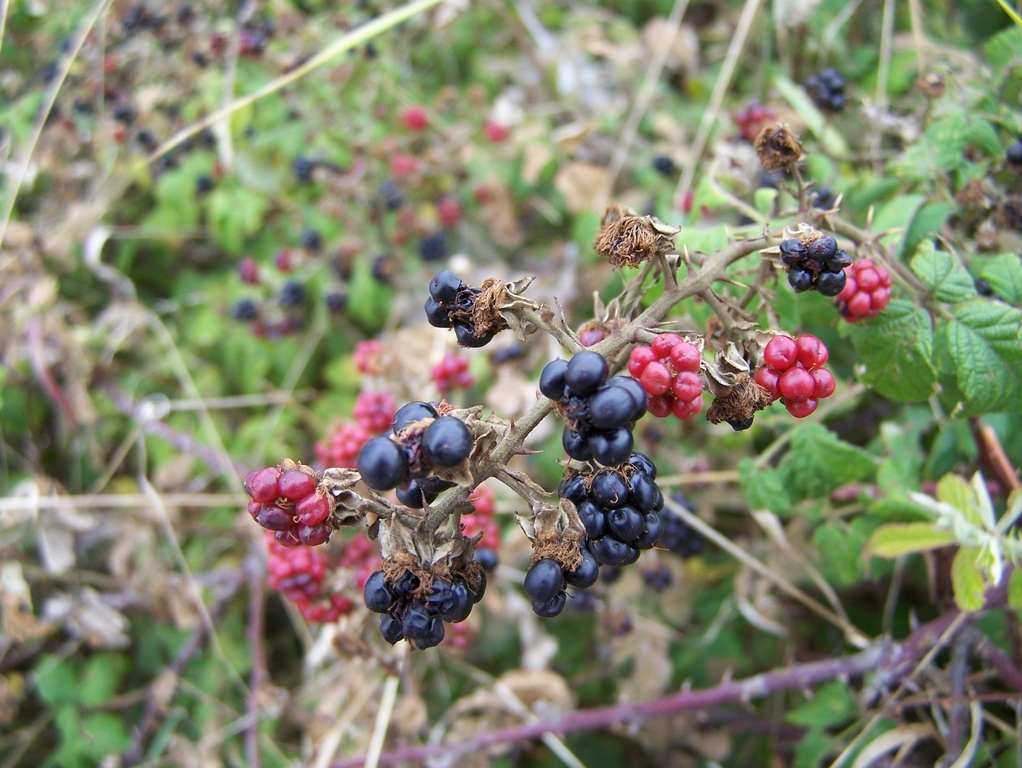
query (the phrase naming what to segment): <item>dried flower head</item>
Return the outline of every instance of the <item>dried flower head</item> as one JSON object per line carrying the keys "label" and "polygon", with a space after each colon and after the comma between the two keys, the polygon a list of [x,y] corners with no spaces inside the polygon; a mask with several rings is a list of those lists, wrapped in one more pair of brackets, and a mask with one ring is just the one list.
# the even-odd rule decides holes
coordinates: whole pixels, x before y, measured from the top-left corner
{"label": "dried flower head", "polygon": [[763,168],[768,171],[791,167],[803,157],[803,148],[798,138],[792,130],[783,124],[763,126],[755,140],[754,147],[757,155]]}
{"label": "dried flower head", "polygon": [[634,267],[652,259],[659,253],[663,254],[674,248],[675,239],[680,229],[668,226],[650,216],[637,216],[635,212],[616,204],[611,204],[606,210],[601,220],[601,228],[594,242],[594,247],[600,257],[605,259],[615,267],[629,266]]}

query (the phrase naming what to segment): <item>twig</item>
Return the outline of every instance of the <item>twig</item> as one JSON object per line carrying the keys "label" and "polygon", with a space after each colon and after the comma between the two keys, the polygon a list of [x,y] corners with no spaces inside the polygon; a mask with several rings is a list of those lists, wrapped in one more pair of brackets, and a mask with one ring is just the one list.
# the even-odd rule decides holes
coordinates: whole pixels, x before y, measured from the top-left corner
{"label": "twig", "polygon": [[[169,698],[165,701],[160,699],[162,693],[158,687],[153,687],[141,720],[124,755],[123,766],[132,766],[141,761],[146,743],[153,732]],[[173,662],[164,674],[170,675],[176,685],[184,668],[199,651],[208,633],[206,623],[201,621],[178,653]],[[209,610],[209,616],[214,620],[218,619],[227,605],[240,590],[246,580],[244,572],[239,569],[232,580],[222,585]]]}
{"label": "twig", "polygon": [[393,711],[400,678],[392,675],[386,678],[380,705],[367,753],[363,764],[365,768],[374,768],[378,765],[385,737]]}
{"label": "twig", "polygon": [[981,465],[1000,483],[1006,495],[1019,488],[1020,484],[1018,476],[1003,448],[995,430],[988,425],[984,424],[980,416],[969,417],[969,427],[976,445]]}
{"label": "twig", "polygon": [[1022,692],[1022,671],[998,648],[984,635],[974,628],[970,628],[967,632],[973,643],[977,655],[987,663],[997,670],[1005,684],[1016,691]]}

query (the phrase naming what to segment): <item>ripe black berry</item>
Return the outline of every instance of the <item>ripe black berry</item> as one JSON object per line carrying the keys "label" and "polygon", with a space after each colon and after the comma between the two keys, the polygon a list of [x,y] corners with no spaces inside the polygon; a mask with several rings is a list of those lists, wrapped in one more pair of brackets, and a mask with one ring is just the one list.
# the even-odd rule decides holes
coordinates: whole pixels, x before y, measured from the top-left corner
{"label": "ripe black berry", "polygon": [[547,601],[543,602],[537,601],[532,601],[532,610],[539,616],[543,618],[553,618],[561,613],[566,603],[567,597],[565,592],[561,591],[556,594]]}
{"label": "ripe black berry", "polygon": [[378,437],[368,441],[360,451],[357,460],[357,468],[364,482],[372,489],[382,491],[393,489],[405,479],[408,471],[408,464],[404,453],[396,443],[385,437]]}
{"label": "ripe black berry", "polygon": [[199,196],[206,194],[212,190],[214,185],[213,181],[208,175],[202,175],[196,181],[196,194],[201,195]]}
{"label": "ripe black berry", "polygon": [[582,561],[575,571],[564,573],[565,581],[570,585],[582,589],[592,586],[598,580],[600,568],[599,564],[593,556],[586,548],[581,551]]}
{"label": "ripe black berry", "polygon": [[445,303],[451,303],[455,302],[459,290],[463,289],[465,285],[462,280],[448,270],[443,270],[432,279],[429,285],[429,291],[431,296],[436,302]]}
{"label": "ripe black berry", "polygon": [[652,163],[652,167],[661,174],[667,177],[671,177],[675,176],[677,172],[677,168],[674,162],[669,156],[663,155],[658,155],[653,158]]}
{"label": "ripe black berry", "polygon": [[837,241],[832,236],[824,235],[811,242],[808,246],[808,256],[819,263],[824,264],[828,263],[835,254],[837,250]]}
{"label": "ripe black berry", "polygon": [[[444,602],[440,614],[440,618],[451,623],[457,623],[468,618],[475,600],[463,579],[455,579],[451,587],[448,599]],[[485,587],[485,582],[480,589],[481,592]]]}
{"label": "ripe black berry", "polygon": [[634,413],[636,409],[636,402],[630,392],[623,387],[611,386],[598,391],[592,398],[589,405],[591,422],[598,429],[609,429],[623,426],[634,419]]}
{"label": "ripe black berry", "polygon": [[283,286],[278,297],[278,301],[281,307],[294,307],[304,305],[307,299],[307,294],[305,286],[301,282],[295,281],[288,281]]}
{"label": "ripe black berry", "polygon": [[565,374],[565,382],[575,395],[583,396],[592,395],[607,378],[608,368],[606,360],[596,352],[588,351],[582,351],[575,355],[568,364]]}
{"label": "ripe black berry", "polygon": [[313,251],[317,251],[321,249],[323,242],[320,232],[315,229],[311,228],[303,231],[300,241],[301,246],[306,249]]}
{"label": "ripe black berry", "polygon": [[591,501],[585,500],[577,504],[576,507],[579,517],[586,530],[588,537],[591,541],[600,538],[604,534],[606,527],[606,517],[603,511],[595,504]]}
{"label": "ripe black berry", "polygon": [[661,516],[656,512],[650,512],[644,516],[643,530],[639,537],[632,542],[635,547],[639,549],[650,549],[657,545],[662,535],[663,525]]}
{"label": "ripe black berry", "polygon": [[594,455],[590,449],[589,439],[581,433],[565,427],[562,433],[562,446],[569,457],[579,461],[585,461],[590,459]]}
{"label": "ripe black berry", "polygon": [[442,259],[447,255],[448,247],[448,239],[446,231],[440,229],[426,235],[421,238],[419,245],[419,253],[422,260],[427,262],[438,261]]}
{"label": "ripe black berry", "polygon": [[1011,165],[1016,166],[1022,166],[1022,140],[1019,140],[1010,145],[1006,151],[1005,156],[1006,161]]}
{"label": "ripe black berry", "polygon": [[325,302],[328,312],[335,314],[341,312],[347,307],[348,297],[347,292],[336,290],[327,294],[325,298]]}
{"label": "ripe black berry", "polygon": [[831,272],[841,272],[852,264],[852,257],[843,249],[838,249],[830,260],[826,265],[826,269]]}
{"label": "ripe black berry", "polygon": [[627,463],[646,475],[648,475],[650,479],[655,480],[657,475],[657,470],[655,464],[645,454],[639,453],[633,453],[628,458]]}
{"label": "ripe black berry", "polygon": [[453,416],[443,416],[436,419],[425,431],[422,442],[423,456],[427,463],[434,467],[442,467],[447,468],[456,466],[467,459],[472,449],[472,435],[463,422]]}
{"label": "ripe black berry", "polygon": [[556,359],[545,366],[541,373],[539,381],[539,388],[541,393],[552,400],[559,401],[564,398],[564,389],[566,385],[565,376],[568,365],[567,361],[560,359]]}
{"label": "ripe black berry", "polygon": [[645,527],[644,516],[631,506],[623,506],[609,511],[606,516],[608,528],[613,536],[623,542],[633,542],[641,535]]}
{"label": "ripe black berry", "polygon": [[411,480],[406,488],[397,488],[396,495],[398,499],[404,506],[413,509],[422,509],[426,503],[432,503],[436,497],[436,493],[425,493],[420,485],[416,480]]}
{"label": "ripe black berry", "polygon": [[623,506],[628,502],[630,492],[628,483],[620,474],[611,470],[604,470],[599,472],[594,476],[590,490],[590,496],[593,501],[605,509],[610,509]]}
{"label": "ripe black berry", "polygon": [[633,400],[634,408],[630,421],[636,421],[646,414],[647,398],[647,394],[642,385],[638,380],[630,376],[616,376],[609,379],[607,384],[627,392]]}
{"label": "ripe black berry", "polygon": [[399,432],[405,427],[414,422],[429,419],[434,419],[438,417],[436,409],[428,403],[419,401],[413,401],[403,406],[396,411],[392,421],[392,428],[395,433]]}
{"label": "ripe black berry", "polygon": [[499,563],[499,555],[495,550],[489,549],[477,549],[474,554],[474,560],[479,563],[484,570],[491,571],[496,568]]}
{"label": "ripe black berry", "polygon": [[734,431],[743,431],[749,429],[754,422],[754,416],[749,416],[748,418],[739,420],[740,419],[732,419],[728,420],[728,424],[732,427]]}
{"label": "ripe black berry", "polygon": [[378,613],[383,613],[389,610],[394,601],[394,596],[390,589],[386,586],[384,579],[384,575],[382,571],[375,571],[366,582],[364,589],[364,598],[366,606],[372,611]]}
{"label": "ripe black berry", "polygon": [[561,483],[558,490],[558,496],[568,499],[577,506],[586,498],[587,494],[584,481],[581,475],[577,474],[571,474],[564,478]]}
{"label": "ripe black berry", "polygon": [[544,603],[551,599],[564,588],[565,579],[562,569],[553,559],[541,559],[532,565],[526,575],[524,583],[524,592],[534,601]]}
{"label": "ripe black berry", "polygon": [[309,158],[303,157],[298,157],[292,163],[292,171],[297,181],[301,183],[310,183],[313,179],[313,175],[317,162]]}
{"label": "ripe black berry", "polygon": [[393,645],[404,638],[401,621],[392,615],[386,613],[381,616],[381,625],[380,629],[383,639],[390,644]]}
{"label": "ripe black berry", "polygon": [[255,301],[246,298],[238,300],[233,306],[231,310],[231,318],[238,321],[246,321],[254,319],[258,314],[258,307]]}
{"label": "ripe black berry", "polygon": [[486,345],[492,339],[494,334],[490,331],[485,332],[480,335],[475,333],[474,328],[462,323],[456,323],[454,327],[457,340],[460,345],[467,348],[478,348]]}
{"label": "ripe black berry", "polygon": [[830,297],[837,296],[844,289],[846,282],[846,277],[844,271],[837,273],[827,272],[823,272],[818,276],[816,286],[818,291],[821,295]]}
{"label": "ripe black berry", "polygon": [[449,315],[449,310],[431,297],[426,299],[424,308],[427,319],[430,325],[440,328],[451,328],[451,323]]}
{"label": "ripe black berry", "polygon": [[641,472],[635,472],[630,481],[630,492],[628,498],[628,503],[643,513],[652,512],[657,500],[658,488],[650,476]]}
{"label": "ripe black berry", "polygon": [[431,618],[423,605],[416,602],[413,602],[405,614],[402,619],[402,630],[405,638],[411,641],[421,641],[425,638],[430,628]]}
{"label": "ripe black berry", "polygon": [[797,292],[803,292],[809,290],[813,284],[813,274],[807,270],[795,267],[791,269],[788,275],[788,281],[792,288]]}
{"label": "ripe black berry", "polygon": [[799,241],[794,239],[789,239],[782,242],[779,248],[782,262],[789,267],[797,266],[802,259],[806,258],[808,251],[807,247]]}
{"label": "ripe black berry", "polygon": [[404,195],[402,191],[395,181],[388,179],[381,183],[379,190],[381,200],[388,210],[398,210],[404,203]]}
{"label": "ripe black berry", "polygon": [[597,540],[590,540],[589,545],[590,551],[598,562],[604,565],[620,566],[631,564],[638,559],[639,551],[611,536],[605,536]]}

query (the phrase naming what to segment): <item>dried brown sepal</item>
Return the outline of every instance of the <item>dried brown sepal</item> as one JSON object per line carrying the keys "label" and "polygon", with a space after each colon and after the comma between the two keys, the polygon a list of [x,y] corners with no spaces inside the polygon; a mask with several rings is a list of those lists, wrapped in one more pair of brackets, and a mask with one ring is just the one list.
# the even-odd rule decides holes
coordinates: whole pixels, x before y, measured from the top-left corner
{"label": "dried brown sepal", "polygon": [[435,532],[431,533],[425,525],[425,520],[412,530],[394,519],[381,521],[377,538],[386,582],[393,585],[407,570],[419,577],[420,585],[415,594],[416,598],[430,593],[434,579],[450,581],[457,576],[464,578],[470,589],[477,592],[482,576],[482,568],[473,558],[476,543],[481,537],[481,533],[470,539],[463,535],[460,514],[454,513]]}
{"label": "dried brown sepal", "polygon": [[634,267],[651,260],[674,249],[676,237],[681,228],[671,227],[650,216],[638,216],[632,211],[616,204],[611,204],[606,210],[601,220],[601,228],[594,242],[594,247],[600,257],[607,260],[615,268],[626,266]]}
{"label": "dried brown sepal", "polygon": [[755,412],[768,406],[772,401],[769,393],[752,379],[748,373],[738,373],[735,378],[735,382],[724,395],[716,397],[707,412],[706,419],[715,425],[724,422],[742,422],[752,417]]}
{"label": "dried brown sepal", "polygon": [[706,374],[705,378],[709,391],[717,398],[728,396],[732,388],[736,386],[743,375],[748,377],[750,370],[749,364],[733,342],[728,342],[726,349],[717,351],[712,361],[703,360],[703,369]]}
{"label": "dried brown sepal", "polygon": [[470,320],[475,334],[481,336],[487,333],[495,333],[510,328],[519,339],[523,341],[537,330],[536,325],[522,316],[523,309],[538,313],[541,309],[540,304],[522,295],[535,279],[527,276],[511,283],[505,283],[494,278],[486,278],[480,285],[480,292],[474,300]]}
{"label": "dried brown sepal", "polygon": [[581,548],[585,540],[585,531],[574,504],[567,499],[560,499],[558,506],[540,502],[534,504],[532,517],[516,516],[517,522],[531,542],[533,550],[531,560],[532,564],[541,559],[551,559],[558,563],[567,573],[577,570],[582,561]]}
{"label": "dried brown sepal", "polygon": [[769,172],[781,168],[789,168],[803,158],[803,148],[796,134],[784,124],[765,125],[761,130],[754,141],[754,149],[763,168]]}
{"label": "dried brown sepal", "polygon": [[323,473],[317,487],[317,493],[324,493],[332,504],[332,512],[329,519],[331,527],[341,527],[358,525],[365,517],[367,512],[365,499],[355,491],[356,485],[362,480],[357,470],[348,468],[328,468]]}
{"label": "dried brown sepal", "polygon": [[924,75],[916,79],[914,83],[917,90],[924,95],[930,98],[938,98],[943,95],[946,90],[947,82],[944,76],[938,73],[932,72]]}
{"label": "dried brown sepal", "polygon": [[468,486],[473,485],[475,476],[479,473],[481,464],[488,460],[490,454],[502,438],[507,435],[511,423],[492,414],[485,419],[481,418],[484,409],[482,405],[461,409],[449,409],[445,415],[457,418],[463,422],[472,434],[473,444],[472,451],[467,459],[456,467],[446,468],[434,468],[431,473],[444,480]]}

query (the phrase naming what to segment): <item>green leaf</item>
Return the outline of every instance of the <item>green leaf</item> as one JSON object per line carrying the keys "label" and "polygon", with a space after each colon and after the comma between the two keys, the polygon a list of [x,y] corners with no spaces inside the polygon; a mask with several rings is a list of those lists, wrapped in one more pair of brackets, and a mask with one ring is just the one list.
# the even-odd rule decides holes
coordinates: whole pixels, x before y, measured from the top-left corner
{"label": "green leaf", "polygon": [[46,702],[51,705],[64,702],[76,702],[79,697],[78,675],[74,667],[74,662],[69,659],[59,659],[48,655],[41,658],[32,671],[36,681],[36,689],[40,697]]}
{"label": "green leaf", "polygon": [[811,132],[820,139],[821,143],[831,155],[846,155],[849,151],[847,144],[842,136],[833,126],[829,124],[824,116],[814,104],[804,89],[783,75],[775,77],[774,85],[782,96],[802,118]]}
{"label": "green leaf", "polygon": [[956,378],[958,387],[966,401],[964,411],[966,415],[993,411],[1022,412],[1022,313],[1015,309],[995,302],[977,301],[964,304],[956,308],[957,319],[948,323],[946,331],[947,350],[953,363],[952,375]]}
{"label": "green leaf", "polygon": [[954,536],[949,532],[935,528],[931,523],[920,522],[916,523],[897,523],[887,524],[877,529],[868,540],[866,547],[869,554],[874,557],[893,558],[906,554],[928,551],[954,543]]}
{"label": "green leaf", "polygon": [[849,587],[860,581],[863,577],[865,562],[863,551],[868,538],[867,526],[876,524],[861,519],[854,521],[860,525],[848,525],[841,523],[824,523],[814,531],[813,540],[819,551],[819,566],[827,581],[839,587]]}
{"label": "green leaf", "polygon": [[990,37],[983,46],[988,61],[994,71],[1003,71],[1006,66],[1022,58],[1022,31],[1017,27],[1010,27]]}
{"label": "green leaf", "polygon": [[937,377],[932,361],[932,322],[929,313],[908,301],[896,299],[876,318],[858,323],[849,329],[848,333],[859,355],[863,368],[861,380],[887,398],[900,402],[912,402],[925,401],[932,394]]}
{"label": "green leaf", "polygon": [[1016,610],[1022,610],[1022,571],[1016,569],[1011,572],[1009,579],[1007,594],[1008,604]]}
{"label": "green leaf", "polygon": [[208,197],[208,215],[210,228],[230,255],[240,255],[244,247],[244,240],[258,231],[270,206],[269,198],[259,193],[242,187],[218,187]]}
{"label": "green leaf", "polygon": [[781,517],[790,517],[794,512],[791,499],[788,494],[780,474],[772,468],[758,469],[752,459],[745,458],[738,463],[739,483],[749,505],[753,509],[768,509]]}
{"label": "green leaf", "polygon": [[868,511],[871,516],[886,522],[920,522],[933,520],[935,516],[923,507],[900,495],[891,495],[869,505]]}
{"label": "green leaf", "polygon": [[[957,475],[948,473],[938,481],[935,493],[935,497],[938,501],[965,512],[975,507],[975,501],[971,487],[966,480]],[[969,521],[975,524],[980,524],[978,517]]]}
{"label": "green leaf", "polygon": [[796,747],[794,758],[793,768],[818,768],[823,762],[825,758],[834,753],[837,749],[835,740],[827,735],[823,728],[815,727],[808,730]]}
{"label": "green leaf", "polygon": [[987,281],[996,295],[1002,299],[1012,304],[1022,304],[1022,262],[1016,254],[1006,253],[987,260],[979,276]]}
{"label": "green leaf", "polygon": [[984,597],[985,585],[983,574],[977,563],[980,552],[978,548],[962,546],[956,554],[952,563],[951,574],[952,584],[955,602],[963,611],[973,612],[982,609],[985,603]]}
{"label": "green leaf", "polygon": [[924,195],[916,194],[898,195],[887,203],[876,212],[871,225],[871,229],[876,232],[894,231],[880,239],[890,245],[896,241],[902,241],[911,223],[928,199]]}
{"label": "green leaf", "polygon": [[779,193],[778,190],[770,187],[760,187],[754,191],[754,205],[757,211],[766,215],[769,215],[771,211]]}
{"label": "green leaf", "polygon": [[858,708],[847,684],[839,681],[831,681],[821,686],[816,692],[812,699],[791,710],[785,717],[786,722],[807,727],[827,728],[842,725],[857,716]]}
{"label": "green leaf", "polygon": [[956,206],[950,203],[931,202],[924,205],[917,211],[903,237],[899,240],[895,250],[895,259],[904,260],[915,252],[925,237],[934,233],[939,232],[943,223],[951,212],[955,210]]}
{"label": "green leaf", "polygon": [[910,263],[911,268],[931,293],[940,301],[958,303],[977,296],[973,280],[956,255],[936,250],[932,242],[928,241],[921,244],[916,255]]}
{"label": "green leaf", "polygon": [[841,486],[864,478],[872,474],[877,466],[873,457],[861,449],[843,441],[821,424],[809,423],[795,428],[791,443],[791,449],[783,461],[789,492],[796,494],[801,498],[821,498]]}
{"label": "green leaf", "polygon": [[130,737],[121,719],[111,713],[105,712],[99,712],[84,719],[81,724],[82,733],[79,737],[82,743],[83,750],[95,757],[97,761],[108,756],[124,751],[130,745]]}
{"label": "green leaf", "polygon": [[87,664],[80,683],[81,702],[86,705],[93,706],[104,704],[114,696],[121,680],[128,668],[128,658],[122,655],[110,653],[104,653],[92,657]]}

